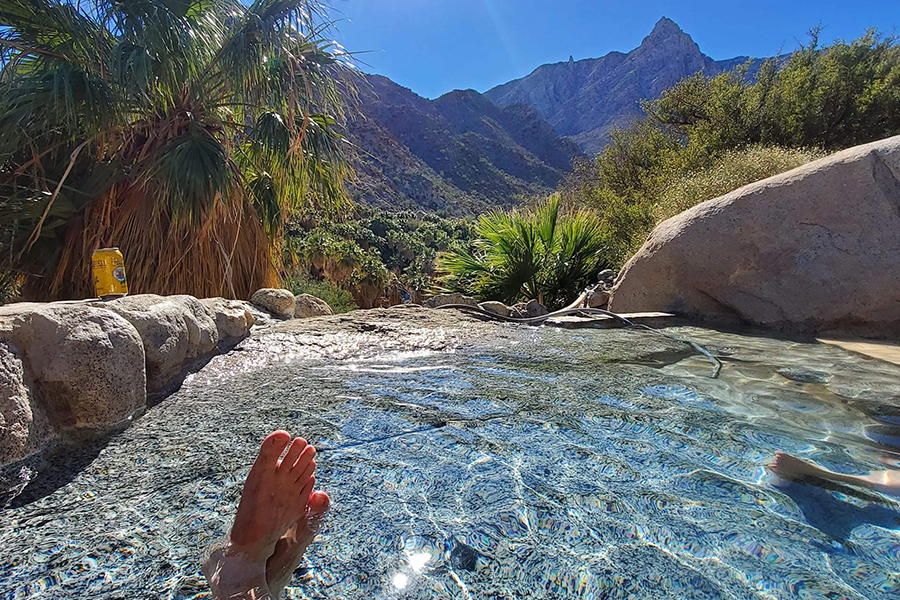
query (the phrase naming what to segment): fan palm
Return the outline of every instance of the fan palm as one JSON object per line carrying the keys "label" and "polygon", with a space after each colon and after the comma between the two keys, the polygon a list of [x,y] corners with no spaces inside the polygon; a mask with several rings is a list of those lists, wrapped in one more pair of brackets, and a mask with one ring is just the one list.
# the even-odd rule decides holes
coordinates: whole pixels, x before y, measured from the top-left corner
{"label": "fan palm", "polygon": [[499,300],[509,303],[524,299],[537,299],[554,308],[558,308],[575,299],[585,286],[595,279],[599,271],[610,266],[606,251],[608,236],[601,220],[591,213],[583,212],[560,215],[558,196],[554,196],[533,211],[494,212],[480,218],[475,228],[477,237],[472,249],[457,248],[440,255],[438,268],[448,274],[445,283],[447,288],[472,294],[484,300]]}
{"label": "fan palm", "polygon": [[0,12],[0,268],[23,274],[27,295],[56,298],[92,296],[90,254],[99,247],[119,246],[126,257],[131,291],[248,297],[256,288],[276,284],[284,219],[293,212],[337,209],[346,201],[341,180],[345,174],[341,137],[336,131],[346,93],[353,91],[339,64],[347,55],[324,39],[326,9],[315,0],[259,0],[247,6],[232,0],[2,0]]}

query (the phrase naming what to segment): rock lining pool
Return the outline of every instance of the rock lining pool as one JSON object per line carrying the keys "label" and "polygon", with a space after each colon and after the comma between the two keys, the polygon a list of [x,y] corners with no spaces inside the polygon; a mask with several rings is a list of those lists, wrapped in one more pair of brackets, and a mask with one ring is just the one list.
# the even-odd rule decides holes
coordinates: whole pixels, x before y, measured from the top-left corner
{"label": "rock lining pool", "polygon": [[777,481],[762,468],[778,449],[854,474],[885,467],[879,460],[900,433],[900,367],[829,346],[688,328],[670,330],[705,345],[725,363],[719,379],[711,379],[709,362],[684,345],[638,331],[563,330],[482,323],[470,317],[397,309],[283,325],[251,337],[235,352],[217,358],[123,432],[63,454],[1,513],[0,573],[5,598],[208,598],[199,568],[204,550],[228,530],[243,480],[263,435],[278,427],[308,437],[319,449],[319,482],[334,498],[334,511],[285,598],[894,598],[900,590],[900,502],[878,494],[837,485],[827,488]]}

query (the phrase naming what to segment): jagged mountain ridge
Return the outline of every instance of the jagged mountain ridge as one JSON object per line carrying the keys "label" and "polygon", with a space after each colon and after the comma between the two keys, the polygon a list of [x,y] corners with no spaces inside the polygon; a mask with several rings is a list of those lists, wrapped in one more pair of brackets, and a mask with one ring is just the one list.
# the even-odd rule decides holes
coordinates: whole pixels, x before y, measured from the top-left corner
{"label": "jagged mountain ridge", "polygon": [[[559,134],[570,138],[589,154],[594,154],[607,143],[609,134],[614,127],[626,125],[641,113],[639,100],[657,98],[664,89],[701,70],[710,76],[732,69],[751,60],[745,56],[717,61],[702,53],[697,43],[673,21],[664,16],[637,48],[628,53],[611,52],[603,57],[542,65],[527,76],[490,89],[483,95],[501,107],[523,103],[535,108]],[[763,61],[752,59],[751,74]]]}
{"label": "jagged mountain ridge", "polygon": [[382,76],[366,75],[358,85],[360,112],[350,118],[347,129],[349,139],[358,149],[354,164],[356,176],[350,187],[351,195],[358,200],[386,208],[419,208],[456,214],[476,213],[499,206],[509,206],[524,197],[549,194],[571,168],[572,160],[581,153],[572,141],[560,137],[535,109],[521,103],[500,107],[473,90],[454,91],[434,100],[425,99]]}
{"label": "jagged mountain ridge", "polygon": [[430,101],[380,75],[363,75],[358,83],[360,112],[349,117],[348,138],[358,150],[354,162],[356,177],[349,187],[354,199],[389,209],[414,208],[459,215],[477,213],[493,208],[511,206],[524,197],[547,195],[571,171],[574,158],[602,150],[613,127],[624,126],[641,114],[639,100],[657,98],[663,90],[700,70],[711,76],[751,61],[750,77],[763,61],[742,56],[726,60],[714,60],[702,53],[692,38],[670,19],[663,17],[638,47],[628,53],[612,52],[599,58],[542,65],[527,76],[496,87],[482,94],[472,90],[457,90]]}

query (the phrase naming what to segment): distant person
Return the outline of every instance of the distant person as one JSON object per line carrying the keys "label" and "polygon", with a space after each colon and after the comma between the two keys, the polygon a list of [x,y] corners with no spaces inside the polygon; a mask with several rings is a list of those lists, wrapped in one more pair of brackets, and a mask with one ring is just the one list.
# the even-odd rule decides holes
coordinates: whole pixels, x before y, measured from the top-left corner
{"label": "distant person", "polygon": [[[778,475],[790,479],[806,477],[817,477],[825,480],[863,487],[896,496],[900,496],[900,471],[894,470],[875,471],[865,475],[848,475],[834,472],[782,452],[776,452],[774,461],[768,465],[768,469]],[[896,461],[888,459],[882,459],[894,466],[899,466]]]}
{"label": "distant person", "polygon": [[[303,557],[305,550],[314,538],[330,505],[330,499],[324,491],[314,491],[315,448],[299,437],[292,441],[288,432],[276,431],[265,438],[252,468],[246,479],[237,513],[227,540],[211,550],[202,568],[212,591],[213,600],[277,600]],[[287,447],[287,453],[279,459]]]}

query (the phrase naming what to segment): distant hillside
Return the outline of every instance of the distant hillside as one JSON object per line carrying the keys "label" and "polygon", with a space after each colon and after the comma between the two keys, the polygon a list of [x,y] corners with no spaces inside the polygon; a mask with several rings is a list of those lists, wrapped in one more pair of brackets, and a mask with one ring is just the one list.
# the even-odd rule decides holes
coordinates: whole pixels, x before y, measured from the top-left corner
{"label": "distant hillside", "polygon": [[526,105],[511,103],[501,108],[473,90],[451,92],[433,101],[425,99],[381,76],[367,75],[359,84],[360,114],[352,117],[348,125],[349,138],[358,148],[355,166],[358,175],[349,188],[356,199],[387,209],[417,208],[459,214],[475,213],[499,206],[510,206],[523,197],[548,194],[553,191],[563,176],[572,169],[572,160],[581,153],[574,142],[560,137],[536,110]]}
{"label": "distant hillside", "polygon": [[[538,110],[560,135],[571,137],[585,153],[594,154],[606,144],[610,131],[618,125],[625,125],[640,113],[639,100],[657,98],[662,91],[680,80],[701,70],[711,76],[748,62],[749,57],[738,57],[717,62],[701,52],[698,45],[670,19],[663,17],[637,48],[628,53],[612,52],[600,58],[542,65],[527,76],[493,88],[483,94],[499,106],[507,106],[524,103]],[[762,61],[755,60],[753,70]]]}

